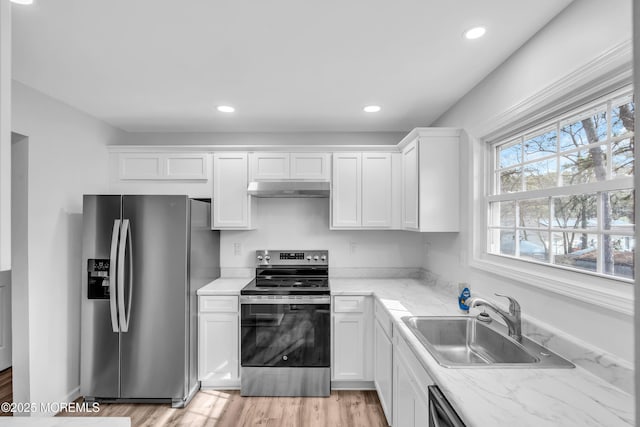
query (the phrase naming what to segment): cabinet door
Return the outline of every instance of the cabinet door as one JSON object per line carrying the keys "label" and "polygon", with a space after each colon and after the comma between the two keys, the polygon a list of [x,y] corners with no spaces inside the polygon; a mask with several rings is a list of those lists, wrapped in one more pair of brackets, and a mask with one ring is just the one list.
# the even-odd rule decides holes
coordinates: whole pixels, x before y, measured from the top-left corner
{"label": "cabinet door", "polygon": [[231,153],[214,153],[214,170],[212,222],[214,229],[246,229],[251,227],[251,211],[250,197],[247,193],[248,177],[247,153],[229,152]]}
{"label": "cabinet door", "polygon": [[389,228],[392,224],[392,160],[391,153],[362,153],[362,227],[385,228]]}
{"label": "cabinet door", "polygon": [[419,213],[418,209],[419,205],[419,168],[418,161],[419,159],[417,141],[413,141],[404,148],[402,152],[402,204],[403,208],[402,213],[402,229],[417,230],[419,225],[418,223]]}
{"label": "cabinet door", "polygon": [[388,423],[392,425],[392,397],[393,349],[392,343],[382,327],[376,319],[374,326],[374,356],[375,360],[374,367],[374,380],[380,401]]}
{"label": "cabinet door", "polygon": [[182,154],[167,154],[164,158],[164,164],[165,178],[171,180],[207,180],[207,155],[199,153],[184,153]]}
{"label": "cabinet door", "polygon": [[330,155],[326,153],[290,153],[290,178],[293,179],[316,180],[330,180]]}
{"label": "cabinet door", "polygon": [[361,189],[361,166],[362,158],[361,153],[342,153],[333,155],[333,175],[331,201],[332,203],[332,227],[344,227],[348,228],[361,226],[361,210],[362,206]]}
{"label": "cabinet door", "polygon": [[[406,365],[400,358],[396,357],[394,364],[394,388],[393,413],[395,417],[394,427],[415,427],[414,413],[415,403],[415,395],[409,371]],[[429,419],[425,417],[425,424]]]}
{"label": "cabinet door", "polygon": [[121,180],[133,180],[156,179],[162,179],[164,174],[163,156],[158,153],[121,153],[118,157],[118,178]]}
{"label": "cabinet door", "polygon": [[238,313],[230,313],[200,313],[199,317],[198,344],[199,357],[198,380],[203,381],[231,381],[239,379],[238,336]]}
{"label": "cabinet door", "polygon": [[266,153],[251,153],[250,157],[251,171],[251,180],[272,180],[289,179],[290,171],[290,157],[289,153],[278,153],[268,152]]}
{"label": "cabinet door", "polygon": [[364,350],[365,324],[363,315],[359,313],[335,313],[333,317],[334,323],[333,333],[334,339],[334,358],[332,366],[333,372],[333,379],[338,380],[365,380],[365,355]]}

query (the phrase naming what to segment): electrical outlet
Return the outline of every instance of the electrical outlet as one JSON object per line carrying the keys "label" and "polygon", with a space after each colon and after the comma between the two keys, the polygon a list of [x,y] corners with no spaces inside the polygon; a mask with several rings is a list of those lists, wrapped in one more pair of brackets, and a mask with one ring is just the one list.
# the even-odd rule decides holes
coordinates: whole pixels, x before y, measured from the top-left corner
{"label": "electrical outlet", "polygon": [[237,242],[233,244],[234,256],[240,256],[242,251],[242,248],[241,243],[237,243]]}

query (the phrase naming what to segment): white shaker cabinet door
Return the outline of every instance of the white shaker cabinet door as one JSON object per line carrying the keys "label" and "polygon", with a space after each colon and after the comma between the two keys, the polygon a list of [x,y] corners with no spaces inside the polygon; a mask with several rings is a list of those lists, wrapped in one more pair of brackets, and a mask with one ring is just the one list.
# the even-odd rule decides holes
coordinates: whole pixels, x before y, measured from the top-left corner
{"label": "white shaker cabinet door", "polygon": [[251,199],[247,192],[248,180],[248,160],[247,153],[241,152],[231,152],[227,153],[214,153],[214,169],[212,223],[214,229],[250,229],[252,224]]}
{"label": "white shaker cabinet door", "polygon": [[198,377],[199,381],[216,382],[222,384],[237,381],[239,377],[238,338],[238,313],[199,313],[199,334]]}
{"label": "white shaker cabinet door", "polygon": [[361,173],[362,159],[361,153],[342,153],[333,155],[333,175],[331,201],[332,207],[332,226],[336,228],[344,227],[345,228],[360,227],[362,224],[361,212],[362,206],[362,198],[361,194],[362,188],[361,181],[362,177]]}
{"label": "white shaker cabinet door", "polygon": [[290,171],[290,157],[289,153],[263,152],[250,153],[250,163],[251,179],[252,181],[269,180],[276,180],[289,179]]}
{"label": "white shaker cabinet door", "polygon": [[402,228],[409,230],[417,230],[419,226],[418,220],[419,218],[419,181],[418,148],[417,141],[413,141],[404,148],[402,154]]}
{"label": "white shaker cabinet door", "polygon": [[392,224],[392,157],[391,153],[362,153],[362,226],[365,228],[390,228]]}
{"label": "white shaker cabinet door", "polygon": [[393,367],[393,347],[391,339],[387,336],[383,328],[377,320],[374,323],[374,381],[383,410],[389,424],[392,424],[392,389]]}
{"label": "white shaker cabinet door", "polygon": [[330,155],[327,153],[290,153],[290,178],[296,180],[315,180],[328,181],[330,178]]}

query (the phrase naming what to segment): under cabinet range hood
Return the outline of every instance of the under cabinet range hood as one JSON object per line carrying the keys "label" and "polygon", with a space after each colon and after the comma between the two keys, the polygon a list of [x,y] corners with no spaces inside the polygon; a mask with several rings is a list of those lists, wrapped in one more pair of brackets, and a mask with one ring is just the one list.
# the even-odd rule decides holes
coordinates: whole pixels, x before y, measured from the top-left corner
{"label": "under cabinet range hood", "polygon": [[257,197],[270,198],[328,198],[330,191],[330,183],[327,181],[294,181],[289,180],[285,181],[254,181],[249,183],[247,190],[249,195]]}

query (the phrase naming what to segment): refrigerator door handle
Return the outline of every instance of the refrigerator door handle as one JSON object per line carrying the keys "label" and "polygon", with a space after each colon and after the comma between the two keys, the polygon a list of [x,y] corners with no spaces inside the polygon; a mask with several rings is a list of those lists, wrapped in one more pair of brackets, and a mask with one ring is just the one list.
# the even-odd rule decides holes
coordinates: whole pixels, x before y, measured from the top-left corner
{"label": "refrigerator door handle", "polygon": [[117,287],[117,276],[118,272],[117,263],[118,243],[118,239],[120,232],[120,227],[121,221],[117,218],[113,224],[111,245],[110,252],[109,279],[109,289],[110,309],[112,329],[114,333],[120,332],[118,321],[117,302],[116,303],[117,293],[116,289]]}
{"label": "refrigerator door handle", "polygon": [[[121,332],[128,332],[128,328],[130,316],[132,295],[133,262],[130,220],[124,218],[120,232],[120,238],[118,256],[118,305],[119,321]],[[129,265],[127,281],[128,289],[128,301],[125,301],[125,262],[125,254],[128,253]]]}

